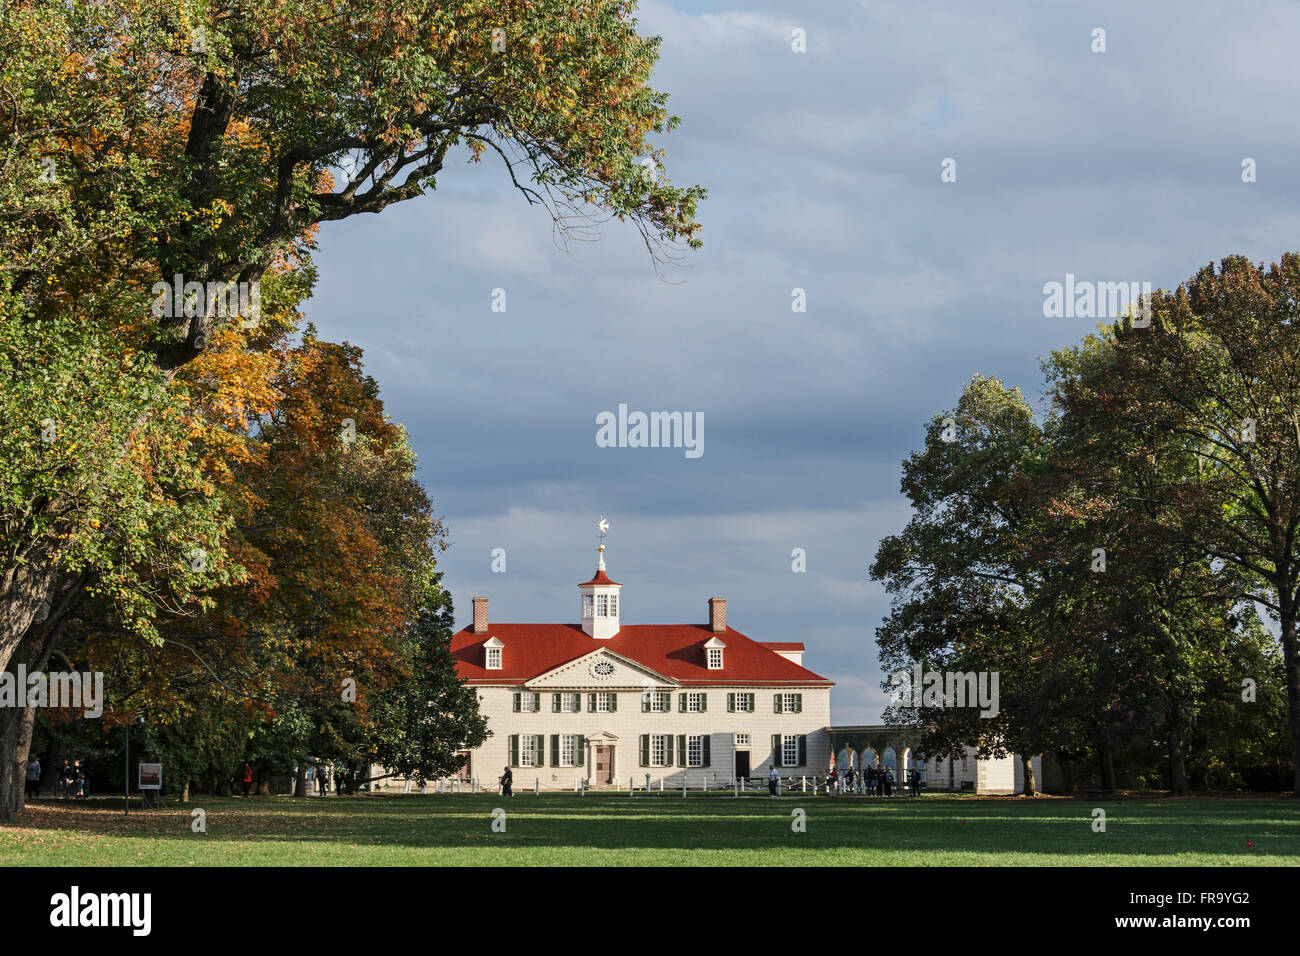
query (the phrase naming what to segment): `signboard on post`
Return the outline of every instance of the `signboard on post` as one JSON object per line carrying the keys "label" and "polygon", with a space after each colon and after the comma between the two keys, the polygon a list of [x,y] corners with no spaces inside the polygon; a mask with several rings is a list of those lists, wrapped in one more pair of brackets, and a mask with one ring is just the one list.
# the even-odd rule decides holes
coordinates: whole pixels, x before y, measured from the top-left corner
{"label": "signboard on post", "polygon": [[138,768],[138,790],[161,790],[162,763],[139,763]]}

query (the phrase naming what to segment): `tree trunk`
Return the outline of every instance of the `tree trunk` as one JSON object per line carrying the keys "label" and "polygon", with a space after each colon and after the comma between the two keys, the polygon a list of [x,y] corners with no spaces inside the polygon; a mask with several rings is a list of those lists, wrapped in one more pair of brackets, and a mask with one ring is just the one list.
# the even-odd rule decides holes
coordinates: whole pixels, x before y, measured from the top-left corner
{"label": "tree trunk", "polygon": [[1288,692],[1288,709],[1294,759],[1293,796],[1300,797],[1300,660],[1297,655],[1296,606],[1293,598],[1285,584],[1279,590],[1281,636]]}
{"label": "tree trunk", "polygon": [[307,768],[305,763],[300,763],[297,768],[293,795],[296,799],[308,796]]}
{"label": "tree trunk", "polygon": [[1025,755],[1021,755],[1022,766],[1024,785],[1023,794],[1027,796],[1036,796],[1036,791],[1035,780],[1032,760],[1032,756]]}
{"label": "tree trunk", "polygon": [[1114,762],[1113,747],[1108,743],[1100,749],[1099,755],[1102,783],[1102,789],[1113,790],[1117,789]]}
{"label": "tree trunk", "polygon": [[[29,707],[0,708],[0,819],[13,820],[25,809],[26,785],[26,767],[29,757],[36,709]],[[57,628],[34,628],[25,635],[11,655],[4,669],[11,673],[18,693],[25,696],[26,687],[17,685],[17,666],[23,664],[29,673],[44,669],[57,643]]]}
{"label": "tree trunk", "polygon": [[1178,720],[1176,718],[1177,709],[1175,705],[1174,712],[1169,723],[1168,736],[1168,744],[1171,792],[1175,795],[1186,795],[1189,791],[1187,776],[1184,746]]}
{"label": "tree trunk", "polygon": [[191,781],[187,778],[184,783],[181,792],[180,799],[182,803],[188,803],[190,799],[190,793]]}

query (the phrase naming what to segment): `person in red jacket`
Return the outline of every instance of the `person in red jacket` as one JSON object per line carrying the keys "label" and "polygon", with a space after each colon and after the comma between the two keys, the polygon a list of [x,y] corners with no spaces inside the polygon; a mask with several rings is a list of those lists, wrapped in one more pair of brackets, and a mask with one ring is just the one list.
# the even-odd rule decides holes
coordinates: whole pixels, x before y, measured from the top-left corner
{"label": "person in red jacket", "polygon": [[243,795],[246,799],[249,795],[249,791],[253,778],[253,774],[250,766],[245,762],[242,771]]}

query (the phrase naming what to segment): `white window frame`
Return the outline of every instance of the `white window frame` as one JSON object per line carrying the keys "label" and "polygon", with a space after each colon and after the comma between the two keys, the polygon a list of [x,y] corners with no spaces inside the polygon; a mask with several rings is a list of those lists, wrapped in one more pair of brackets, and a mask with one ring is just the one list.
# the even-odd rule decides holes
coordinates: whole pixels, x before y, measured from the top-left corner
{"label": "white window frame", "polygon": [[751,713],[755,712],[755,694],[746,692],[735,692],[735,712],[740,713]]}
{"label": "white window frame", "polygon": [[608,617],[618,617],[618,594],[610,594],[608,597]]}
{"label": "white window frame", "polygon": [[536,750],[537,740],[536,736],[531,734],[520,734],[519,739],[519,767],[538,767]]}
{"label": "white window frame", "polygon": [[596,595],[596,617],[605,617],[609,616],[608,611],[608,596],[603,594]]}
{"label": "white window frame", "polygon": [[560,703],[560,713],[572,713],[576,712],[576,693],[562,693]]}
{"label": "white window frame", "polygon": [[601,713],[607,713],[612,712],[612,692],[596,692],[596,712]]}
{"label": "white window frame", "polygon": [[791,734],[786,734],[782,736],[782,751],[781,758],[783,767],[795,767],[799,766],[798,759],[799,755],[798,738],[799,735]]}
{"label": "white window frame", "polygon": [[688,735],[686,739],[687,751],[687,756],[686,765],[689,767],[703,767],[703,735]]}
{"label": "white window frame", "polygon": [[565,767],[571,767],[576,766],[577,750],[577,735],[568,734],[560,735],[560,766]]}
{"label": "white window frame", "polygon": [[594,616],[594,596],[590,594],[585,594],[583,597],[583,618],[589,618]]}
{"label": "white window frame", "polygon": [[649,712],[656,713],[666,713],[671,712],[671,696],[670,692],[658,691],[650,691]]}
{"label": "white window frame", "polygon": [[537,713],[536,705],[537,701],[533,692],[527,691],[520,691],[520,713]]}
{"label": "white window frame", "polygon": [[712,647],[707,649],[708,653],[708,669],[723,669],[723,648],[717,647]]}
{"label": "white window frame", "polygon": [[751,746],[750,733],[736,733],[734,736],[734,746],[738,748]]}
{"label": "white window frame", "polygon": [[794,713],[796,709],[797,693],[790,692],[782,694],[782,707],[783,713]]}
{"label": "white window frame", "polygon": [[704,712],[704,702],[705,698],[703,692],[688,692],[686,701],[687,705],[686,710],[689,713],[699,713]]}
{"label": "white window frame", "polygon": [[502,648],[496,647],[487,647],[486,669],[502,669]]}
{"label": "white window frame", "polygon": [[667,735],[650,735],[649,765],[655,767],[662,767],[667,766]]}

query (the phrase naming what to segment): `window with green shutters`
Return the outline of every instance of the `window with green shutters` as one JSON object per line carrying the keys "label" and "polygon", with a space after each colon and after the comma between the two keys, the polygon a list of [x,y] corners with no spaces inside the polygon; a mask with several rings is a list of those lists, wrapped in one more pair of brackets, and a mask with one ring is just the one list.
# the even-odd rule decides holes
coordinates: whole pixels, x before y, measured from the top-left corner
{"label": "window with green shutters", "polygon": [[754,711],[755,694],[744,692],[727,693],[727,711],[733,713],[738,712],[745,713]]}
{"label": "window with green shutters", "polygon": [[802,695],[799,693],[787,693],[774,693],[774,713],[802,713]]}
{"label": "window with green shutters", "polygon": [[640,739],[641,767],[669,767],[673,765],[673,735],[661,735],[641,734]]}
{"label": "window with green shutters", "polygon": [[552,693],[552,713],[573,713],[581,711],[581,693]]}
{"label": "window with green shutters", "polygon": [[641,709],[643,713],[651,712],[656,713],[669,712],[671,708],[671,696],[669,692],[653,691],[647,691],[642,693],[641,702]]}
{"label": "window with green shutters", "polygon": [[514,712],[524,712],[529,713],[540,712],[541,708],[541,694],[532,692],[515,692],[513,695],[513,708]]}
{"label": "window with green shutters", "polygon": [[679,712],[699,713],[706,712],[707,708],[707,694],[702,692],[684,692],[679,694]]}

